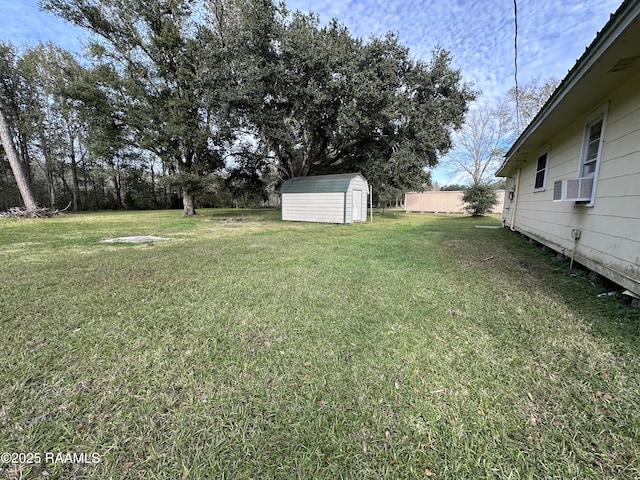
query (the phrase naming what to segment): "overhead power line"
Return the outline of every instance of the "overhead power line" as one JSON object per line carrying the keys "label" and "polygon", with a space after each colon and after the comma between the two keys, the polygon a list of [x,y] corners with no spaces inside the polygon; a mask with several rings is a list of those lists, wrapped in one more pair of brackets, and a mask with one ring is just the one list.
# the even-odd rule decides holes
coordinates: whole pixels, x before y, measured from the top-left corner
{"label": "overhead power line", "polygon": [[518,81],[518,48],[517,44],[518,32],[518,21],[517,0],[513,0],[514,10],[514,69],[515,91],[516,122],[516,126],[519,132],[520,130],[519,98]]}

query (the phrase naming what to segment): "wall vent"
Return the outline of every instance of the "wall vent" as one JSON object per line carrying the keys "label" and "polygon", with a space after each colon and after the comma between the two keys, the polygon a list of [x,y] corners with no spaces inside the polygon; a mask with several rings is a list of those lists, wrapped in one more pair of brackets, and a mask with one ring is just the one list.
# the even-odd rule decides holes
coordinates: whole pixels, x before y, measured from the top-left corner
{"label": "wall vent", "polygon": [[634,56],[632,57],[628,57],[620,59],[609,71],[609,73],[613,73],[625,70],[631,66],[640,56]]}

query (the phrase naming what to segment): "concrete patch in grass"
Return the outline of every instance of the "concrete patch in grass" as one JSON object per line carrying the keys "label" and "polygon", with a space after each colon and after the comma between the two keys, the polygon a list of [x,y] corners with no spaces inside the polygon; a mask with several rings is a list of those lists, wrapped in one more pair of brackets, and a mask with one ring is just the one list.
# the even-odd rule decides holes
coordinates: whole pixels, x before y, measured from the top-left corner
{"label": "concrete patch in grass", "polygon": [[105,243],[140,243],[158,241],[162,241],[171,240],[171,238],[160,237],[156,236],[126,236],[124,237],[119,237],[107,239],[104,239],[100,242]]}

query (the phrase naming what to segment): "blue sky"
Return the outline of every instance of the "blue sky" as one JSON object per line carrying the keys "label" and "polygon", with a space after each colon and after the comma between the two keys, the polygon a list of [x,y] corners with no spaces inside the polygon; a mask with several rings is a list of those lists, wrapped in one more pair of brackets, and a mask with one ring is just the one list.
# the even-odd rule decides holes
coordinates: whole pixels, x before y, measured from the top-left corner
{"label": "blue sky", "polygon": [[[483,92],[480,101],[487,101],[502,95],[514,85],[514,0],[285,0],[291,10],[313,11],[319,14],[321,22],[325,23],[334,17],[347,26],[352,35],[360,37],[381,36],[390,31],[398,35],[402,43],[408,46],[413,57],[429,61],[434,46],[438,44],[451,52],[454,66],[462,71],[464,80],[471,83]],[[518,0],[518,81],[523,84],[537,78],[544,80],[551,77],[562,79],[623,0]],[[38,0],[0,0],[0,40],[18,45],[33,44],[39,41],[51,41],[69,50],[81,52],[83,32],[52,15],[38,10]],[[436,181],[447,183],[442,173],[436,172]]]}

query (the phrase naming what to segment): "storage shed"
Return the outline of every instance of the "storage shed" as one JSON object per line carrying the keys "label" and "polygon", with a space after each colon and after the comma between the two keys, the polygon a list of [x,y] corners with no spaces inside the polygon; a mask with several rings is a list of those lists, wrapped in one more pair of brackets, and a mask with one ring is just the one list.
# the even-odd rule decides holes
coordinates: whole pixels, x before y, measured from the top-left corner
{"label": "storage shed", "polygon": [[292,178],[284,182],[280,190],[281,196],[282,220],[315,222],[338,223],[342,224],[366,221],[367,217],[367,199],[369,187],[366,179],[358,173],[323,175]]}

